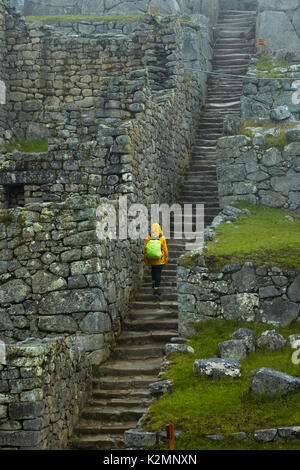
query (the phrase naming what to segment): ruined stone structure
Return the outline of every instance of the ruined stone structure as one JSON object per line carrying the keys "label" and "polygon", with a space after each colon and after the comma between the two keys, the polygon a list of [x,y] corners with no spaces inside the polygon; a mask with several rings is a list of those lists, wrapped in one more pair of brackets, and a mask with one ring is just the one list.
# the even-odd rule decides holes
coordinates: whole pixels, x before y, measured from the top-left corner
{"label": "ruined stone structure", "polygon": [[[149,402],[149,393],[144,390],[159,372],[162,353],[162,342],[177,334],[176,262],[184,247],[184,240],[169,242],[170,263],[165,271],[165,298],[156,305],[150,293],[151,280],[146,276],[141,291],[136,291],[143,277],[143,239],[133,238],[131,221],[118,220],[117,230],[130,227],[124,237],[102,240],[98,235],[106,217],[97,210],[105,203],[118,210],[121,196],[128,204],[141,203],[150,208],[150,204],[200,202],[207,204],[205,223],[209,224],[219,211],[218,189],[216,173],[216,144],[223,131],[223,118],[230,111],[239,118],[242,81],[240,77],[208,77],[198,69],[224,73],[245,74],[254,45],[255,2],[242,1],[241,11],[224,11],[224,2],[212,1],[94,1],[41,2],[25,1],[24,15],[85,14],[121,17],[54,25],[27,22],[2,0],[0,4],[1,78],[6,88],[5,103],[0,104],[0,338],[7,347],[6,362],[0,365],[0,448],[47,449],[66,448],[75,429],[74,448],[123,448],[123,430],[134,426]],[[47,138],[49,151],[41,153],[4,152],[12,134],[14,138]],[[159,23],[150,15],[143,16],[153,6],[164,15]],[[91,378],[91,366],[100,368],[103,378]],[[117,395],[122,411],[107,405]],[[93,400],[83,409],[88,391]],[[140,15],[127,21],[119,15]],[[22,10],[22,1],[10,3]],[[126,423],[113,423],[117,416]],[[109,360],[113,349],[116,362]],[[116,386],[115,376],[122,377]],[[237,8],[231,0],[229,8]],[[138,363],[132,367],[131,357]],[[58,357],[55,369],[53,356]]]}
{"label": "ruined stone structure", "polygon": [[[183,180],[195,134],[196,123],[206,95],[206,76],[186,70],[191,67],[211,69],[211,35],[206,17],[197,15],[188,20],[164,18],[159,26],[146,17],[130,25],[121,22],[79,23],[76,36],[69,26],[55,27],[27,23],[3,2],[1,48],[4,58],[1,77],[6,86],[6,103],[1,106],[0,202],[2,211],[0,215],[1,278],[0,295],[1,310],[0,338],[6,345],[19,343],[9,351],[6,363],[0,366],[1,386],[4,394],[1,399],[0,446],[11,448],[52,448],[65,447],[73,429],[82,402],[75,403],[78,390],[84,398],[88,382],[80,372],[84,364],[99,364],[109,357],[128,311],[128,305],[143,274],[143,240],[130,237],[100,240],[96,231],[103,223],[96,208],[105,201],[117,209],[119,196],[127,197],[128,205],[139,201],[147,207],[155,203],[173,203]],[[47,410],[48,397],[56,392],[51,389],[44,390],[39,381],[39,374],[48,376],[52,361],[39,350],[40,342],[48,337],[55,339],[59,335],[66,335],[68,343],[62,338],[57,339],[66,361],[72,359],[69,372],[80,360],[79,373],[67,386],[66,414],[58,418],[58,404]],[[3,150],[12,133],[14,137],[41,138],[48,139],[48,152],[23,154],[16,150],[9,154]],[[51,379],[58,391],[61,382],[60,373],[55,373]],[[29,368],[30,385],[26,383],[23,367]],[[56,437],[61,430],[65,438],[59,445]],[[18,405],[25,401],[29,410]],[[14,404],[20,408],[14,415]],[[79,354],[71,358],[73,349]],[[17,434],[9,435],[14,428]]]}

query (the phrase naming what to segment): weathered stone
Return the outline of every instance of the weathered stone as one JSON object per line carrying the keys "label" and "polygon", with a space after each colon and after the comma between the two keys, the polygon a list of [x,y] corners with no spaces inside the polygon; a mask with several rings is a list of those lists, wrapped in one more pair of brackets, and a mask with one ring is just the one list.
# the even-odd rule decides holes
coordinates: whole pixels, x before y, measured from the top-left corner
{"label": "weathered stone", "polygon": [[262,395],[268,395],[272,397],[280,396],[290,392],[294,392],[300,388],[300,379],[278,371],[272,369],[266,368],[261,368],[254,372],[251,379],[250,390],[252,393]]}
{"label": "weathered stone", "polygon": [[221,358],[230,358],[245,359],[247,355],[247,348],[245,344],[242,340],[236,339],[234,340],[230,340],[219,343],[218,348],[219,346],[219,354]]}
{"label": "weathered stone", "polygon": [[254,321],[255,317],[255,309],[259,304],[259,298],[256,294],[249,293],[239,294],[221,296],[221,303],[224,319],[239,319],[247,321]]}
{"label": "weathered stone", "polygon": [[240,271],[238,271],[232,274],[233,285],[238,291],[239,292],[250,292],[256,289],[257,285],[257,281],[256,277],[255,270],[252,263],[245,263]]}
{"label": "weathered stone", "polygon": [[227,376],[233,378],[239,378],[241,374],[240,365],[239,360],[231,358],[227,359],[217,358],[212,358],[210,359],[199,359],[194,362],[194,375],[196,376],[205,375],[214,378],[222,377]]}
{"label": "weathered stone", "polygon": [[149,387],[151,395],[155,396],[156,397],[164,393],[169,390],[173,386],[173,382],[170,380],[163,380],[155,382],[154,382],[149,385]]}
{"label": "weathered stone", "polygon": [[33,293],[40,293],[40,294],[65,288],[68,285],[63,277],[59,277],[48,272],[44,271],[39,271],[32,276],[32,287]]}
{"label": "weathered stone", "polygon": [[81,289],[77,290],[53,292],[44,296],[40,303],[39,308],[40,313],[46,315],[52,314],[67,313],[95,311],[105,311],[106,303],[102,291],[96,288],[89,289]]}
{"label": "weathered stone", "polygon": [[21,280],[12,280],[3,284],[0,288],[0,304],[8,303],[12,302],[15,303],[19,303],[25,300],[30,291],[30,287]]}
{"label": "weathered stone", "polygon": [[287,293],[289,298],[292,302],[299,302],[300,300],[300,273],[295,279],[294,281],[290,286]]}
{"label": "weathered stone", "polygon": [[287,326],[294,320],[298,317],[300,309],[300,305],[285,300],[281,298],[275,298],[271,301],[266,301],[262,303],[257,313],[256,320],[259,321],[271,324],[275,326]]}
{"label": "weathered stone", "polygon": [[38,328],[42,331],[51,332],[64,333],[68,332],[69,333],[73,333],[77,331],[77,325],[75,321],[71,317],[64,315],[53,315],[49,316],[43,316],[39,317],[38,322]]}
{"label": "weathered stone", "polygon": [[288,106],[278,106],[278,107],[272,110],[271,109],[270,116],[271,118],[277,121],[281,121],[290,118],[291,114],[291,113],[289,110]]}
{"label": "weathered stone", "polygon": [[281,349],[285,346],[286,342],[285,338],[281,335],[275,330],[270,330],[263,332],[261,336],[257,339],[257,346],[262,349],[266,349],[273,350]]}
{"label": "weathered stone", "polygon": [[135,429],[131,429],[124,432],[124,443],[126,448],[139,448],[150,447],[156,445],[157,438],[157,434],[154,432],[146,432],[142,430]]}
{"label": "weathered stone", "polygon": [[111,330],[111,321],[109,316],[107,313],[99,312],[91,312],[86,315],[86,316],[82,321],[80,324],[80,328],[83,332],[90,333],[102,333],[107,332]]}
{"label": "weathered stone", "polygon": [[246,346],[247,350],[247,352],[253,352],[255,349],[255,339],[254,332],[251,330],[247,328],[241,328],[237,330],[232,334],[233,338],[237,340],[242,340]]}
{"label": "weathered stone", "polygon": [[189,346],[182,344],[170,343],[165,345],[165,353],[167,357],[173,354],[181,353],[185,353],[194,354],[195,351],[194,350],[191,346]]}
{"label": "weathered stone", "polygon": [[272,429],[263,429],[254,431],[254,439],[261,442],[270,442],[274,441],[275,438],[277,433],[277,429],[274,429],[270,428]]}
{"label": "weathered stone", "polygon": [[9,407],[9,417],[14,420],[27,419],[33,419],[38,417],[41,416],[42,412],[43,412],[44,406],[42,402],[31,402],[25,403],[10,403],[8,409]]}
{"label": "weathered stone", "polygon": [[289,426],[287,427],[282,427],[278,428],[278,436],[286,440],[295,439],[299,439],[300,435],[300,426]]}

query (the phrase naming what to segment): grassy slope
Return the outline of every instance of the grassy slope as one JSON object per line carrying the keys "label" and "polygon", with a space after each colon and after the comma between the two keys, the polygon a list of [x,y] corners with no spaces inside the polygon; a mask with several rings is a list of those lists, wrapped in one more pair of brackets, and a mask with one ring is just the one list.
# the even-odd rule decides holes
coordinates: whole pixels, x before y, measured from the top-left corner
{"label": "grassy slope", "polygon": [[[240,216],[237,221],[230,224],[223,224],[217,227],[216,231],[219,235],[216,237],[217,243],[213,242],[208,243],[208,251],[206,255],[207,264],[213,269],[218,269],[226,264],[239,263],[243,263],[247,261],[252,261],[255,266],[264,265],[276,266],[289,269],[300,269],[300,215],[293,212],[253,205],[245,202],[240,202],[237,207],[247,207],[251,212],[251,216]],[[295,221],[292,222],[284,218],[288,215],[293,216]]]}
{"label": "grassy slope", "polygon": [[[263,331],[273,328],[269,326],[235,321],[208,321],[197,326],[199,332],[188,342],[195,350],[195,354],[191,355],[182,354],[172,357],[173,365],[168,368],[163,378],[174,379],[174,390],[160,398],[151,406],[145,427],[150,430],[157,430],[164,429],[166,424],[173,420],[175,427],[184,429],[185,433],[176,442],[176,449],[184,450],[211,449],[241,449],[300,448],[299,442],[288,444],[261,444],[254,441],[243,443],[234,440],[228,434],[241,431],[249,432],[258,429],[300,424],[300,392],[276,399],[250,397],[248,391],[252,371],[262,367],[270,367],[294,375],[300,375],[299,366],[293,365],[291,361],[292,352],[288,345],[281,351],[260,351],[250,354],[245,360],[241,361],[242,369],[242,378],[237,380],[227,378],[212,380],[206,377],[194,377],[193,372],[194,359],[216,357],[218,350],[218,343],[231,338],[231,334],[239,327],[249,327],[253,329],[257,338]],[[218,442],[205,440],[203,435],[221,433],[226,436],[224,441]],[[299,327],[290,326],[276,329],[286,337],[291,334],[299,331]]]}

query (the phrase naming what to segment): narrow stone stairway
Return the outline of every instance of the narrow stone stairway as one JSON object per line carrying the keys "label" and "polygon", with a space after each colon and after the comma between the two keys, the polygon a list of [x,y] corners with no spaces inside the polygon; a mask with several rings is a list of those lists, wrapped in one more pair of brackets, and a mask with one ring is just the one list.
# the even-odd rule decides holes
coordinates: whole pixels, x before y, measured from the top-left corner
{"label": "narrow stone stairway", "polygon": [[[185,240],[168,239],[169,263],[163,270],[161,290],[162,294],[159,299],[152,295],[150,271],[145,275],[144,282],[131,306],[130,314],[123,324],[123,328],[116,347],[110,359],[101,366],[102,377],[93,380],[93,387],[88,403],[82,412],[71,443],[71,449],[94,450],[113,450],[124,448],[124,431],[136,427],[137,422],[151,404],[152,398],[149,391],[149,384],[156,381],[164,353],[164,345],[178,335],[177,328],[178,311],[177,306],[176,277],[177,259],[185,250]],[[185,182],[181,191],[180,204],[193,203],[203,203],[205,207],[205,226],[209,225],[219,211],[215,156],[217,139],[223,135],[223,120],[224,114],[232,113],[239,114],[239,101],[242,89],[242,79],[238,78],[210,75],[208,83],[208,97],[200,123]],[[241,37],[255,21],[255,12],[226,11],[221,13],[219,22],[217,26],[219,34],[216,42],[213,71],[232,74],[245,74],[253,47],[249,38]]]}
{"label": "narrow stone stairway", "polygon": [[[219,204],[216,169],[216,149],[217,139],[223,135],[223,120],[225,114],[240,114],[240,100],[243,84],[243,79],[224,75],[209,75],[207,101],[202,113],[196,137],[195,144],[191,157],[190,166],[187,172],[185,181],[181,189],[180,204],[199,203],[204,203],[205,226],[210,225],[213,219],[219,212]],[[217,32],[217,38],[214,49],[213,72],[234,75],[246,75],[250,58],[254,50],[254,28],[256,17],[256,11],[233,11],[227,10],[220,13],[219,21],[216,26]],[[253,30],[245,37],[251,28],[253,25]]]}

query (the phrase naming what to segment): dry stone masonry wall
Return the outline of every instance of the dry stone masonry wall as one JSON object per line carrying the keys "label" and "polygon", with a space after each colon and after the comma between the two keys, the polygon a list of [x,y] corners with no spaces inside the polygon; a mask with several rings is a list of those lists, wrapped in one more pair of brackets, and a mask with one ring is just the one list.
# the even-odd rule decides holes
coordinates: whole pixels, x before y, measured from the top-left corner
{"label": "dry stone masonry wall", "polygon": [[185,337],[192,336],[195,332],[193,325],[204,320],[225,319],[234,319],[252,322],[257,321],[276,326],[287,325],[293,321],[299,319],[300,305],[299,287],[300,279],[299,272],[283,270],[277,267],[260,266],[255,268],[251,262],[247,262],[243,265],[227,265],[219,272],[211,272],[205,265],[204,256],[199,256],[194,266],[178,266],[178,272],[179,334]]}
{"label": "dry stone masonry wall", "polygon": [[6,347],[6,364],[0,365],[0,449],[29,450],[61,450],[66,449],[80,408],[83,406],[90,383],[89,369],[86,358],[63,337],[40,340],[30,340],[12,345]]}
{"label": "dry stone masonry wall", "polygon": [[186,14],[202,14],[209,18],[212,23],[216,23],[219,12],[219,0],[122,0],[68,0],[62,3],[60,0],[44,0],[40,1],[34,0],[10,0],[10,5],[20,12],[27,16],[62,15],[87,15],[91,16],[96,15],[106,16],[131,15],[142,15],[154,8],[158,13],[163,15]]}
{"label": "dry stone masonry wall", "polygon": [[[273,79],[269,80],[252,77],[251,79],[244,79],[243,92],[241,99],[241,115],[243,119],[255,119],[259,118],[268,119],[272,118],[277,109],[283,107],[287,108],[286,114],[282,117],[296,120],[300,120],[299,101],[298,97],[300,70],[300,64],[294,64],[288,68],[274,68],[274,74],[276,74],[276,69],[279,76],[281,75],[284,78]],[[248,75],[257,75],[256,65],[259,58],[252,58],[250,68],[249,66]],[[259,72],[264,76],[268,76],[261,72]]]}
{"label": "dry stone masonry wall", "polygon": [[0,299],[1,304],[0,337],[6,344],[32,337],[40,338],[58,334],[74,335],[74,343],[80,350],[85,352],[90,362],[99,363],[108,357],[110,348],[119,332],[122,317],[125,313],[131,291],[133,290],[140,275],[140,245],[138,240],[99,240],[96,235],[97,225],[101,220],[96,217],[97,197],[77,197],[73,196],[63,203],[58,204],[50,203],[40,204],[12,210],[1,225],[1,276]]}
{"label": "dry stone masonry wall", "polygon": [[[281,150],[275,147],[265,149],[266,139],[261,133],[261,128],[257,127],[257,134],[252,138],[241,135],[224,137],[219,140],[217,148],[217,170],[220,204],[221,208],[242,199],[255,204],[260,204],[270,207],[289,209],[300,213],[300,179],[299,175],[300,167],[300,126],[286,130],[287,145]],[[269,130],[270,134],[278,135],[281,130],[275,127]]]}

